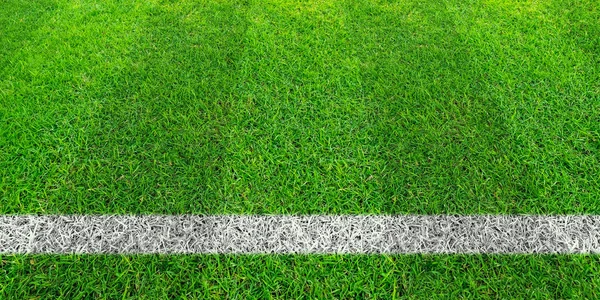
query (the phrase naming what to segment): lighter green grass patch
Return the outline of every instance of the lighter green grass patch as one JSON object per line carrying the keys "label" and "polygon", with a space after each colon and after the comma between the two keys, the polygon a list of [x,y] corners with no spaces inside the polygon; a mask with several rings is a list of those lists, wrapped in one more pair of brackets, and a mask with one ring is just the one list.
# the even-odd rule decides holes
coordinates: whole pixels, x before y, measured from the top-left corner
{"label": "lighter green grass patch", "polygon": [[598,8],[593,0],[574,3],[567,1],[268,1],[54,1],[30,2],[11,0],[1,4],[0,95],[0,195],[5,213],[402,213],[435,214],[596,213],[600,210],[599,141],[600,82]]}

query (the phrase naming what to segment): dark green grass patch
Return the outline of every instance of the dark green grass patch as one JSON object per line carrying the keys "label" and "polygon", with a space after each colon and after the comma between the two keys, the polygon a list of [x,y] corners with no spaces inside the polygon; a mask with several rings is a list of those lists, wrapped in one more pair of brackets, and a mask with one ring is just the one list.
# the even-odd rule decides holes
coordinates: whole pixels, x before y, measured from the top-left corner
{"label": "dark green grass patch", "polygon": [[260,213],[598,213],[600,197],[600,14],[596,1],[358,1],[61,1],[31,1],[9,0],[0,2],[0,196],[2,213]]}
{"label": "dark green grass patch", "polygon": [[206,299],[210,298],[227,299],[286,299],[295,298],[343,299],[466,298],[504,299],[509,298],[549,299],[597,298],[599,290],[599,256],[472,256],[468,255],[450,256],[446,255],[372,256],[192,256],[26,256],[0,256],[0,295],[7,299],[53,298],[58,299],[87,299],[91,298],[110,299]]}

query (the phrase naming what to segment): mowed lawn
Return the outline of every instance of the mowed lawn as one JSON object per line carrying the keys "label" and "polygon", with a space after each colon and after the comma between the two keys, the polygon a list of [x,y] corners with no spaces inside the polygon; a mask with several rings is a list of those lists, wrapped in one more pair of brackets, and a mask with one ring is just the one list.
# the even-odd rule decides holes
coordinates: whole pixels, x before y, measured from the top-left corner
{"label": "mowed lawn", "polygon": [[[0,214],[533,214],[600,214],[600,3],[596,0],[443,0],[303,0],[244,1],[212,0],[148,1],[0,0]],[[38,296],[51,295],[113,297],[173,295],[240,296],[291,298],[306,293],[319,297],[389,298],[419,292],[423,298],[439,293],[479,293],[492,297],[598,297],[600,269],[596,256],[5,256],[0,261],[0,295]],[[101,285],[114,286],[104,294]]]}
{"label": "mowed lawn", "polygon": [[600,14],[598,1],[215,1],[9,1],[1,2],[0,33],[0,189],[3,213],[282,213],[287,214],[332,213],[504,214],[511,213],[600,213]]}

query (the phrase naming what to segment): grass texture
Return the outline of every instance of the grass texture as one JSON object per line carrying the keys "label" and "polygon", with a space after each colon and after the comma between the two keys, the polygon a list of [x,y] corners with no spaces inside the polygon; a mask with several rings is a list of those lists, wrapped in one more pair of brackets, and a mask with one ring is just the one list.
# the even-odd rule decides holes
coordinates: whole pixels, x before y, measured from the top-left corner
{"label": "grass texture", "polygon": [[0,213],[87,214],[93,213],[228,214],[402,213],[429,214],[600,213],[600,14],[597,1],[526,0],[447,1],[318,0],[228,1],[206,0],[159,1],[114,0],[100,1],[43,0],[37,1],[3,0],[0,9]]}
{"label": "grass texture", "polygon": [[[179,0],[0,0],[0,213],[7,214],[138,214],[233,214],[396,213],[435,214],[600,214],[600,5],[597,0],[407,0],[403,1],[369,0]],[[17,256],[1,256],[0,295],[6,299],[47,298],[272,298],[433,298],[479,297],[486,298],[598,298],[599,256]]]}
{"label": "grass texture", "polygon": [[436,299],[476,298],[481,299],[598,299],[600,256],[534,256],[472,255],[342,256],[274,256],[260,255],[242,256],[220,255],[183,256],[146,255],[132,256],[43,256],[0,257],[0,295],[7,299],[271,299],[399,299],[403,298]]}

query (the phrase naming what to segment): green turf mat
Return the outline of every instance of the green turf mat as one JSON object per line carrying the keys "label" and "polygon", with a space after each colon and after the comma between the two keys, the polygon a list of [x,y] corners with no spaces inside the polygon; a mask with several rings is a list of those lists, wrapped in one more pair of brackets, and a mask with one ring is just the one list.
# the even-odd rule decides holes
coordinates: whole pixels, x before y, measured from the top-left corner
{"label": "green turf mat", "polygon": [[599,256],[483,256],[479,255],[439,256],[420,255],[402,256],[153,256],[32,256],[1,256],[0,281],[2,298],[26,299],[47,298],[82,299],[92,298],[113,299],[146,299],[169,298],[185,299],[210,298],[281,299],[300,298],[343,299],[458,298],[521,298],[534,299],[597,298],[600,284],[598,275]]}
{"label": "green turf mat", "polygon": [[1,213],[303,213],[411,213],[426,214],[535,213],[600,213],[600,27],[597,1],[363,1],[35,1],[0,1],[0,179]]}

